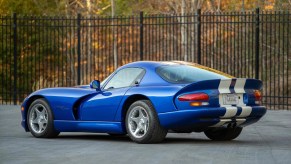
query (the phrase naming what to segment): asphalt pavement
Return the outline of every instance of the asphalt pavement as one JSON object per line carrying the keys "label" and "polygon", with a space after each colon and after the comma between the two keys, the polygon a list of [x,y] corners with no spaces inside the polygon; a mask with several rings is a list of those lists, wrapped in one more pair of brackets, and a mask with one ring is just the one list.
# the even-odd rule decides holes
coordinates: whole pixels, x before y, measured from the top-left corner
{"label": "asphalt pavement", "polygon": [[178,164],[190,164],[211,163],[220,164],[218,163],[254,164],[258,163],[265,164],[272,164],[276,163],[283,164],[291,164],[291,111],[285,111],[281,110],[275,111],[268,111],[266,115],[257,123],[244,128],[242,133],[236,140],[225,142],[211,141],[202,133],[180,134],[169,133],[163,143],[157,144],[137,144],[133,142],[127,137],[113,137],[106,134],[86,133],[61,133],[58,138],[50,139],[40,139],[34,138],[31,134],[24,131],[20,124],[21,118],[19,106],[8,106],[0,105],[0,164],[13,163],[19,163],[23,164],[28,163],[32,164],[37,163],[50,163],[54,164],[61,163],[86,163],[103,164],[125,163],[129,164],[133,163],[140,164]]}

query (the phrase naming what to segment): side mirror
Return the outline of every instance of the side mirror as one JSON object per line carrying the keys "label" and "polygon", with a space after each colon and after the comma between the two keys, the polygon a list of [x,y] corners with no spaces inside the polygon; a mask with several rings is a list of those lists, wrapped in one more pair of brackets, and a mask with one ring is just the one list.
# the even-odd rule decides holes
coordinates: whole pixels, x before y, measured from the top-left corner
{"label": "side mirror", "polygon": [[100,85],[100,81],[98,80],[93,80],[90,84],[90,88],[95,89],[97,90],[95,91],[100,91],[101,90]]}

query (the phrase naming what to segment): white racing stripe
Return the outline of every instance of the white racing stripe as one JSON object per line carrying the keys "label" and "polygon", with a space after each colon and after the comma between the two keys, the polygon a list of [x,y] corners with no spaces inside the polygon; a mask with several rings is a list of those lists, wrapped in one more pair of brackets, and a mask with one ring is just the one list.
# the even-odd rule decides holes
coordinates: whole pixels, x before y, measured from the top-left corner
{"label": "white racing stripe", "polygon": [[[221,118],[219,122],[211,127],[218,127],[223,126],[223,125],[232,121],[230,118],[235,117],[238,111],[238,107],[241,107],[242,111],[238,117],[237,115],[236,122],[237,126],[239,126],[243,124],[246,120],[245,117],[247,117],[251,114],[252,110],[252,107],[248,106],[244,106],[247,104],[244,104],[243,99],[243,97],[240,101],[236,106],[223,105],[223,94],[226,94],[231,93],[230,88],[229,90],[232,80],[233,79],[227,79],[225,80],[221,80],[218,88],[219,94],[219,103],[221,107],[225,108],[226,111],[224,115],[219,118]],[[234,92],[243,95],[245,92],[244,88],[246,83],[246,79],[242,78],[241,79],[237,79],[234,88]]]}
{"label": "white racing stripe", "polygon": [[224,107],[226,110],[225,114],[223,114],[225,115],[220,118],[230,118],[235,116],[237,112],[238,108],[233,106],[224,106]]}
{"label": "white racing stripe", "polygon": [[223,93],[231,93],[229,87],[230,89],[230,86],[232,79],[225,79],[227,80],[223,79],[225,80],[221,80],[218,88],[220,94]]}
{"label": "white racing stripe", "polygon": [[248,106],[241,106],[242,110],[241,114],[237,117],[247,117],[251,114],[252,110],[252,107]]}
{"label": "white racing stripe", "polygon": [[235,93],[245,93],[244,87],[246,82],[246,79],[244,78],[240,78],[242,79],[237,79],[235,84],[234,89]]}
{"label": "white racing stripe", "polygon": [[230,120],[232,119],[221,119],[217,124],[210,126],[213,127],[218,127],[222,126],[227,123],[232,121]]}

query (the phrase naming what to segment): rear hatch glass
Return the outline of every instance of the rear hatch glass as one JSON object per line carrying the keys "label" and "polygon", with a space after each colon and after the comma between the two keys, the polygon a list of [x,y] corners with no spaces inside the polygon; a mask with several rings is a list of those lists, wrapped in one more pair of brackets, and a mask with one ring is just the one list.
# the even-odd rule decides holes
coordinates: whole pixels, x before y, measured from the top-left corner
{"label": "rear hatch glass", "polygon": [[203,69],[204,65],[202,68],[200,68],[188,65],[163,65],[165,66],[161,66],[156,69],[157,74],[161,77],[166,81],[172,83],[177,83],[181,84],[192,83],[198,81],[204,80],[219,79],[228,79],[232,77],[232,76],[226,74],[218,71],[216,70],[212,71],[210,71],[214,69]]}

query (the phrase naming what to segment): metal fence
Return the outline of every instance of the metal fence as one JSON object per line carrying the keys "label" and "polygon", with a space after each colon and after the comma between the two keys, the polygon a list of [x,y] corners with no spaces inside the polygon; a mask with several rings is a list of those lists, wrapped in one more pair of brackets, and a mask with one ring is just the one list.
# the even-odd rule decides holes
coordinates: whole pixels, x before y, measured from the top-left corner
{"label": "metal fence", "polygon": [[144,60],[184,60],[199,63],[230,74],[237,77],[255,78],[263,80],[264,104],[273,109],[291,109],[290,81],[291,63],[290,55],[291,49],[291,19],[289,11],[257,11],[243,12],[208,12],[202,13],[199,9],[196,14],[176,15],[145,15],[141,11],[140,15],[111,17],[95,16],[86,17],[79,15],[75,17],[51,16],[20,16],[16,14],[12,16],[0,16],[0,50],[1,54],[0,77],[0,104],[19,104],[30,93],[41,88],[49,87],[72,86],[82,84],[87,84],[93,79],[102,80],[119,66],[133,61]]}

